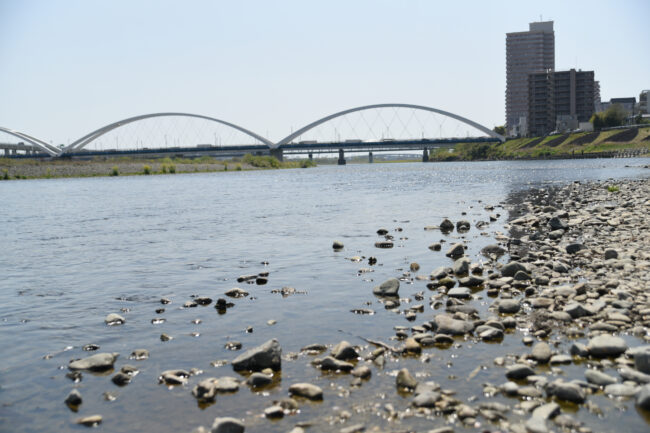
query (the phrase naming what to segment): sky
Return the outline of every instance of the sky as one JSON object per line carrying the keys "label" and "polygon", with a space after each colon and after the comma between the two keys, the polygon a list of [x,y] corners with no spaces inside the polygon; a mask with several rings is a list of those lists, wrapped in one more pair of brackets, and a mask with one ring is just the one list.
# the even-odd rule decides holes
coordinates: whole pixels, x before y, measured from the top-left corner
{"label": "sky", "polygon": [[554,20],[557,71],[572,68],[595,71],[595,79],[600,81],[602,98],[638,96],[641,90],[650,88],[650,0],[520,1],[310,0],[172,1],[162,0],[0,0],[0,125],[56,143],[66,143],[108,123],[140,114],[171,111],[203,114],[238,124],[276,141],[305,124],[332,113],[361,105],[392,102],[426,105],[466,117],[491,128],[505,123],[505,33],[528,30],[529,21]]}

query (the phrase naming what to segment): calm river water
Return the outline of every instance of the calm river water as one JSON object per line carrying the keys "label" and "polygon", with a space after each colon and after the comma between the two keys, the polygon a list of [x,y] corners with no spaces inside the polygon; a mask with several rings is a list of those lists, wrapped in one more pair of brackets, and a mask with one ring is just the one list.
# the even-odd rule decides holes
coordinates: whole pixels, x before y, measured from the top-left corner
{"label": "calm river water", "polygon": [[[491,367],[494,356],[524,352],[520,334],[508,335],[501,344],[461,344],[448,350],[426,349],[433,357],[427,365],[414,358],[373,370],[373,379],[351,392],[349,375],[322,375],[309,364],[311,357],[304,355],[283,362],[282,379],[259,394],[243,385],[237,393],[218,396],[215,405],[199,407],[189,390],[201,377],[238,376],[229,365],[213,367],[211,361],[232,359],[238,354],[223,347],[230,339],[242,342],[243,350],[277,337],[286,356],[311,343],[334,344],[344,339],[365,346],[359,336],[389,341],[395,325],[411,326],[403,316],[386,311],[371,294],[372,286],[390,277],[400,277],[414,260],[421,265],[420,275],[452,262],[441,253],[433,253],[426,246],[443,239],[451,243],[458,235],[422,230],[446,217],[453,219],[487,220],[486,204],[499,205],[512,193],[533,186],[650,175],[645,158],[600,160],[354,165],[295,170],[213,173],[182,175],[16,181],[0,183],[0,336],[3,346],[0,367],[0,431],[11,432],[85,431],[73,421],[80,416],[102,413],[104,420],[99,429],[108,432],[188,432],[198,425],[210,426],[215,416],[246,418],[247,432],[288,431],[298,422],[316,422],[311,431],[338,431],[342,426],[333,422],[338,409],[350,410],[353,422],[422,432],[445,424],[445,419],[408,418],[388,424],[380,408],[366,407],[380,401],[392,403],[397,409],[407,407],[410,400],[395,393],[394,370],[402,366],[458,391],[458,399],[484,399],[479,388],[464,379],[480,364],[490,367],[480,372],[479,382],[504,383],[503,369]],[[141,370],[128,387],[116,387],[107,376],[86,373],[77,385],[65,376],[69,360],[90,355],[81,348],[90,342],[101,346],[100,352],[120,352],[117,369],[128,362]],[[272,401],[286,396],[290,383],[309,380],[326,390],[323,403],[301,405],[301,413],[276,421],[265,420],[261,414]],[[232,287],[244,287],[253,297],[234,300],[235,306],[220,316],[212,306],[182,309],[182,304],[196,294],[217,298]],[[502,229],[508,213],[497,206],[501,219],[480,233],[474,226],[466,235],[472,260],[480,260],[478,253]],[[189,385],[170,389],[156,381],[161,371],[175,368],[201,368],[203,375],[191,378]],[[620,417],[619,408],[599,419],[580,408],[578,415],[595,431]],[[629,402],[623,402],[630,432],[649,428]],[[395,249],[375,249],[377,228],[387,227],[395,237]],[[85,400],[75,415],[63,402],[72,388],[78,388]],[[239,275],[269,272],[268,285],[236,283]],[[404,281],[400,293],[404,298],[426,289],[426,281]],[[353,256],[377,256],[373,273],[357,273],[369,264],[347,260]],[[126,325],[107,327],[103,318],[113,311],[126,316]],[[128,360],[130,352],[145,347],[152,354],[147,361]],[[288,285],[304,292],[285,298],[271,291]],[[414,323],[432,319],[434,312],[427,306]],[[330,246],[335,238],[346,244],[343,252],[334,252]],[[350,309],[373,308],[375,315],[355,315]],[[484,312],[491,301],[480,294],[476,303]],[[106,390],[118,396],[113,402],[103,399]],[[162,306],[160,297],[171,298],[172,304]],[[163,331],[174,338],[162,343]],[[165,323],[152,324],[153,318],[165,318]],[[514,401],[497,397],[512,406]]]}

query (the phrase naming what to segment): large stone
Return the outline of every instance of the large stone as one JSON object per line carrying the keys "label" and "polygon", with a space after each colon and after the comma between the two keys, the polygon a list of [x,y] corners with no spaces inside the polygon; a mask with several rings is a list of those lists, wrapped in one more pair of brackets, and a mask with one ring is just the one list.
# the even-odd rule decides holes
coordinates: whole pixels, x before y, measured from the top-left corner
{"label": "large stone", "polygon": [[342,341],[336,345],[332,350],[332,356],[339,360],[345,360],[356,359],[359,355],[356,350],[348,341]]}
{"label": "large stone", "polygon": [[572,402],[578,404],[585,402],[585,394],[581,387],[574,383],[565,382],[557,380],[548,385],[546,389],[548,396],[554,396],[560,400]]}
{"label": "large stone", "polygon": [[213,424],[211,429],[211,433],[242,433],[245,431],[245,427],[243,423],[239,420],[234,418],[226,417],[218,417],[214,419]]}
{"label": "large stone", "polygon": [[214,385],[217,392],[224,393],[229,393],[238,391],[240,385],[240,381],[233,377],[228,376],[224,376],[216,380]]}
{"label": "large stone", "polygon": [[587,349],[590,355],[596,357],[617,356],[626,351],[628,347],[624,340],[622,338],[604,334],[593,338],[588,342]]}
{"label": "large stone", "polygon": [[456,259],[463,256],[465,251],[463,244],[459,243],[454,243],[449,249],[446,254],[446,256]]}
{"label": "large stone", "polygon": [[413,400],[413,404],[415,407],[419,407],[434,408],[437,401],[439,401],[441,397],[440,393],[432,391],[428,391],[418,394]]}
{"label": "large stone", "polygon": [[604,387],[604,393],[616,397],[631,397],[636,395],[638,391],[637,387],[632,386],[625,384],[620,384],[614,383],[616,384],[610,384]]}
{"label": "large stone", "polygon": [[549,344],[545,342],[539,342],[533,347],[531,355],[534,360],[540,363],[548,363],[552,355],[552,352]]}
{"label": "large stone", "polygon": [[321,370],[328,371],[350,371],[354,368],[354,364],[344,361],[338,360],[330,356],[321,359],[320,366]]}
{"label": "large stone", "polygon": [[66,405],[70,406],[74,408],[82,404],[82,397],[80,393],[77,389],[73,389],[68,395],[65,400]]}
{"label": "large stone", "polygon": [[543,420],[550,419],[556,416],[560,413],[560,406],[556,403],[551,402],[543,405],[539,406],[533,410],[532,416]]}
{"label": "large stone", "polygon": [[307,383],[297,383],[289,386],[289,391],[290,395],[295,396],[303,397],[312,400],[323,400],[323,392],[321,388],[315,385]]}
{"label": "large stone", "polygon": [[111,313],[107,315],[105,319],[105,323],[112,326],[113,325],[120,325],[125,323],[126,319],[122,316],[118,314],[114,313]]}
{"label": "large stone", "polygon": [[111,369],[119,355],[118,353],[99,353],[89,357],[73,361],[69,363],[68,368],[72,370],[84,370],[99,371]]}
{"label": "large stone", "polygon": [[257,347],[248,350],[240,355],[232,361],[233,368],[237,371],[245,370],[256,371],[260,371],[266,368],[270,368],[276,371],[281,369],[281,348],[277,339],[272,339]]}
{"label": "large stone", "polygon": [[417,381],[406,368],[402,368],[398,373],[396,379],[396,386],[400,389],[407,388],[405,389],[414,390],[418,383]]}
{"label": "large stone", "polygon": [[457,287],[450,289],[447,293],[448,296],[454,298],[469,298],[471,294],[471,290],[469,288],[465,287]]}
{"label": "large stone", "polygon": [[507,368],[506,375],[507,378],[513,380],[520,380],[524,379],[529,376],[536,374],[533,369],[527,365],[523,364],[515,364]]}
{"label": "large stone", "polygon": [[454,274],[459,275],[464,275],[469,273],[469,268],[471,261],[466,257],[461,257],[454,262],[453,266],[453,270]]}
{"label": "large stone", "polygon": [[588,382],[600,386],[605,386],[613,384],[617,382],[616,378],[609,375],[600,371],[593,369],[587,369],[585,372],[585,376]]}
{"label": "large stone", "polygon": [[574,254],[585,248],[584,245],[583,245],[579,243],[571,243],[565,247],[566,251],[570,254]]}
{"label": "large stone", "polygon": [[522,264],[518,262],[514,261],[504,265],[501,269],[501,275],[505,277],[514,277],[515,274],[519,271],[520,271],[526,272],[526,267]]}
{"label": "large stone", "polygon": [[581,304],[576,302],[573,302],[564,307],[564,311],[568,313],[573,319],[579,318],[584,316],[591,315],[591,312],[587,309]]}
{"label": "large stone", "polygon": [[450,220],[445,218],[441,223],[439,227],[440,227],[440,230],[444,232],[448,232],[453,231],[454,227],[454,225]]}
{"label": "large stone", "polygon": [[387,296],[394,297],[398,296],[398,293],[400,284],[398,279],[394,278],[390,278],[374,288],[373,291],[374,294],[380,296]]}
{"label": "large stone", "polygon": [[643,350],[645,351],[640,351],[634,355],[635,368],[645,374],[650,374],[650,349]]}
{"label": "large stone", "polygon": [[489,257],[494,256],[499,257],[505,254],[506,250],[498,245],[494,244],[492,244],[484,247],[481,251],[481,252],[484,256]]}
{"label": "large stone", "polygon": [[650,384],[642,386],[638,394],[637,393],[636,403],[640,408],[645,410],[650,411]]}
{"label": "large stone", "polygon": [[565,222],[561,220],[557,217],[554,217],[549,220],[548,224],[552,230],[558,230],[560,229],[565,230],[569,227],[568,226]]}
{"label": "large stone", "polygon": [[454,319],[448,315],[440,314],[434,318],[435,331],[440,334],[452,335],[462,335],[470,332],[475,328],[472,322],[462,320]]}
{"label": "large stone", "polygon": [[502,299],[498,301],[498,312],[502,314],[513,314],[517,313],[520,309],[520,304],[518,300],[512,299]]}
{"label": "large stone", "polygon": [[216,394],[216,390],[215,383],[217,379],[213,377],[211,377],[203,380],[196,385],[192,390],[192,394],[198,401],[203,402],[214,400]]}

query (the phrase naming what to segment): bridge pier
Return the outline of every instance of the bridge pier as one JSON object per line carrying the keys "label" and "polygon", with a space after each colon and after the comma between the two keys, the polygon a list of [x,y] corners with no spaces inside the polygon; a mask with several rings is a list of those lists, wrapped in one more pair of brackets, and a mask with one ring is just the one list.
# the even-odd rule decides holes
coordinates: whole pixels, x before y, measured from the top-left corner
{"label": "bridge pier", "polygon": [[425,147],[423,151],[422,160],[422,162],[429,162],[429,149]]}
{"label": "bridge pier", "polygon": [[372,164],[374,161],[373,153],[371,152],[370,151],[368,155],[369,159],[369,163]]}
{"label": "bridge pier", "polygon": [[339,165],[346,165],[346,162],[344,154],[344,151],[341,147],[339,150],[339,155],[337,163]]}
{"label": "bridge pier", "polygon": [[309,152],[308,155],[309,160],[312,161],[313,159],[313,153],[311,152]]}
{"label": "bridge pier", "polygon": [[283,150],[280,148],[274,148],[276,149],[271,149],[270,152],[271,156],[275,158],[279,161],[282,162],[283,160]]}

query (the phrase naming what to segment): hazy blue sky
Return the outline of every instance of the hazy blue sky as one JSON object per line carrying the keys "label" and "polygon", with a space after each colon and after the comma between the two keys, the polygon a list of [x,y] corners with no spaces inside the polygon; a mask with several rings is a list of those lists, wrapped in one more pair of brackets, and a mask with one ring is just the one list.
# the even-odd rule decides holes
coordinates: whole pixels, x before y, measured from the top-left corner
{"label": "hazy blue sky", "polygon": [[528,30],[528,23],[542,18],[555,20],[556,69],[578,68],[595,71],[603,99],[638,95],[641,90],[650,88],[650,0],[602,1],[382,1],[378,0],[276,1],[184,1],[0,0],[0,125],[63,144],[112,121],[138,114],[163,111],[182,111],[208,115],[234,122],[277,140],[294,129],[327,114],[363,104],[397,102],[427,105],[466,116],[489,127],[504,123],[505,75],[505,32]]}

